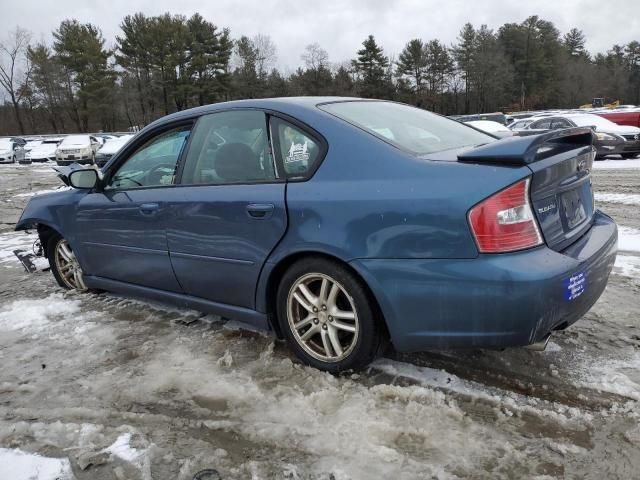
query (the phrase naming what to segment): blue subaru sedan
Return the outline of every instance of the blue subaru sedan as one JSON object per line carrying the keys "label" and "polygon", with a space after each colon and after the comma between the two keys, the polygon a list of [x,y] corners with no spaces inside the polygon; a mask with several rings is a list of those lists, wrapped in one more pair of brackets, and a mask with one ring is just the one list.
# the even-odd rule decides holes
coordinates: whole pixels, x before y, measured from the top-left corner
{"label": "blue subaru sedan", "polygon": [[32,198],[15,228],[36,228],[55,277],[64,289],[108,291],[156,299],[233,318],[276,332],[304,362],[324,370],[335,372],[365,367],[388,341],[399,351],[475,347],[543,346],[551,333],[569,326],[589,310],[604,290],[617,253],[617,226],[611,218],[594,208],[590,171],[594,157],[592,130],[579,128],[501,140],[457,122],[407,105],[375,100],[306,97],[227,102],[175,113],[148,125],[99,171],[76,165],[60,169],[60,176],[72,189]]}

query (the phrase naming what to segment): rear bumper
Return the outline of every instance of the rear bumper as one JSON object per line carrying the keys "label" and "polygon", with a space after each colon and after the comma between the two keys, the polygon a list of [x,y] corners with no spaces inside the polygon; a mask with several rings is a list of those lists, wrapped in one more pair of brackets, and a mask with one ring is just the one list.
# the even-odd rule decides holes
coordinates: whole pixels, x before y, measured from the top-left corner
{"label": "rear bumper", "polygon": [[541,341],[551,330],[565,328],[581,318],[593,305],[604,291],[615,260],[617,248],[617,227],[613,220],[600,212],[596,212],[593,226],[578,240],[562,252],[557,252],[545,247],[509,254],[481,255],[474,259],[360,259],[350,263],[365,278],[377,299],[384,315],[395,348],[401,351],[474,347],[493,348],[527,345]]}

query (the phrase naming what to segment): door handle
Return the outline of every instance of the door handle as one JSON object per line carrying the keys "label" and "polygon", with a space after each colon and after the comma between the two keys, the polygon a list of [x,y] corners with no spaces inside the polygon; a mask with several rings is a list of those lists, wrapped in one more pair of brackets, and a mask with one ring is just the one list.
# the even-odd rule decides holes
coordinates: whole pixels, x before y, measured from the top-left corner
{"label": "door handle", "polygon": [[264,219],[269,218],[272,214],[275,208],[273,204],[249,204],[246,209],[249,216],[253,218],[260,219]]}
{"label": "door handle", "polygon": [[139,206],[139,210],[142,214],[147,215],[152,215],[156,213],[160,208],[160,205],[157,203],[144,203]]}

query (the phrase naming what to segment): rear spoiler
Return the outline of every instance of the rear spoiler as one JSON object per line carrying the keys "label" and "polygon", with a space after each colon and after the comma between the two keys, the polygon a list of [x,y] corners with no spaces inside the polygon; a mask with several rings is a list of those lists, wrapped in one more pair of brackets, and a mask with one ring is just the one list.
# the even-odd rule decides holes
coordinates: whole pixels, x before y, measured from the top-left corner
{"label": "rear spoiler", "polygon": [[556,130],[541,134],[522,137],[518,136],[509,137],[468,150],[458,155],[458,161],[474,163],[491,163],[509,165],[526,165],[558,153],[583,147],[593,146],[593,132],[591,128],[585,127],[575,127],[560,130]]}

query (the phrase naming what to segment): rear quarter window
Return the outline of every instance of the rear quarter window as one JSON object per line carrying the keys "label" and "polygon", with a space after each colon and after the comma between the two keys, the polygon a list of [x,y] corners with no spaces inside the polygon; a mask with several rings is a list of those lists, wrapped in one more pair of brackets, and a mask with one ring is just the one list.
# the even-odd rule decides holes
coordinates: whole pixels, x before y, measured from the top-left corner
{"label": "rear quarter window", "polygon": [[456,121],[432,113],[425,110],[398,103],[379,101],[368,101],[354,101],[338,102],[318,105],[322,110],[344,120],[401,149],[417,155],[424,155],[441,151],[489,143],[496,140],[494,137],[476,130]]}

